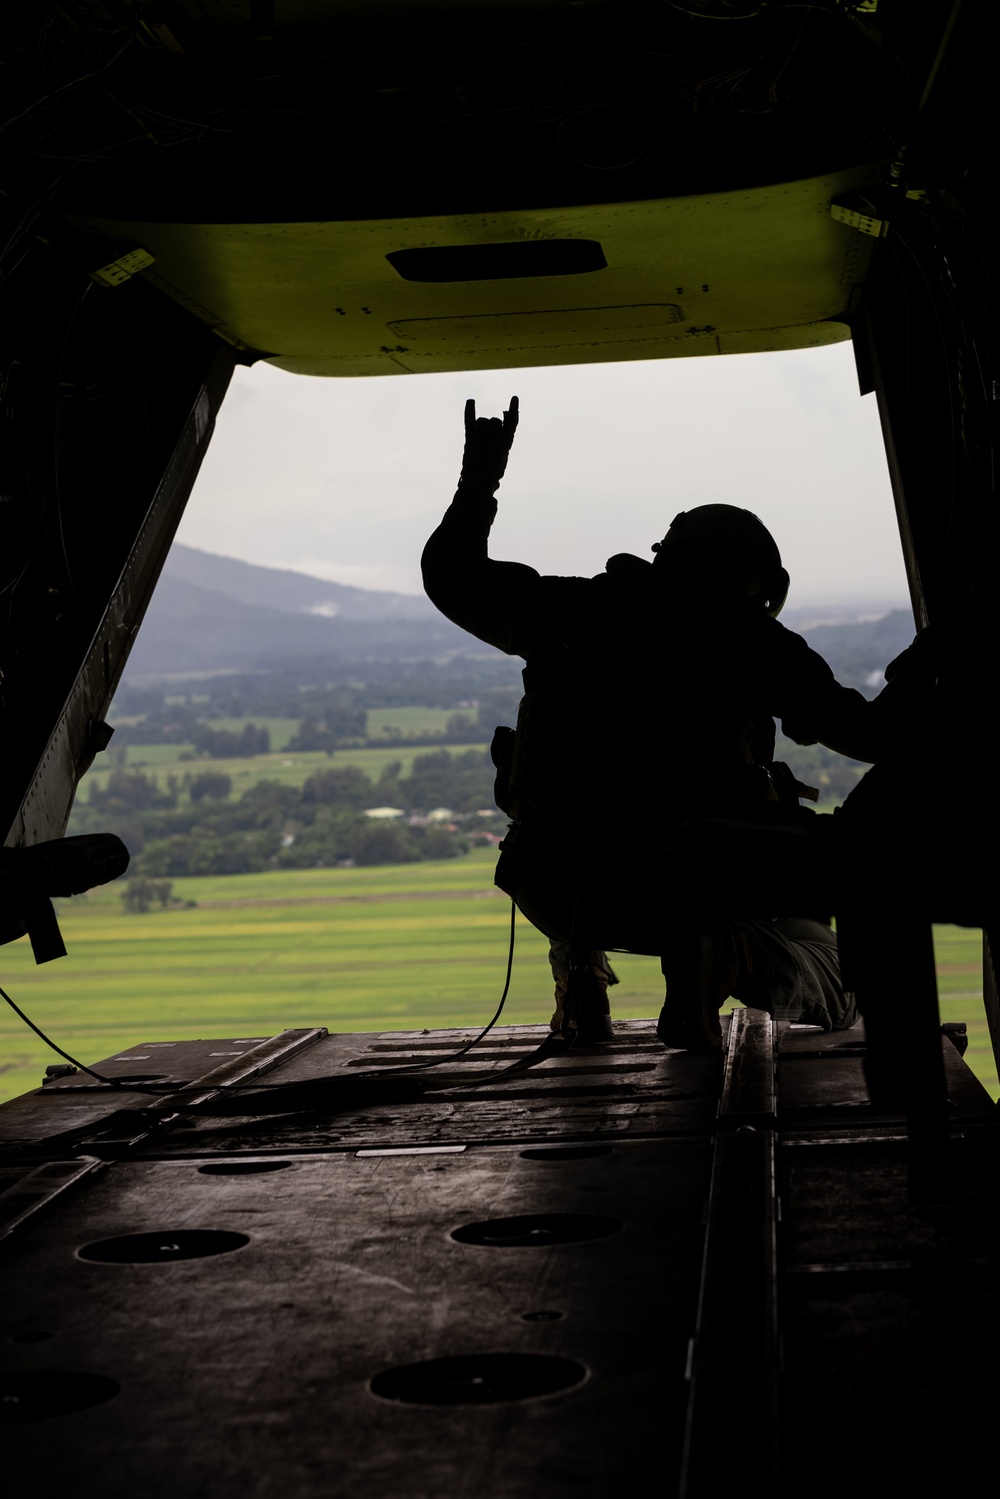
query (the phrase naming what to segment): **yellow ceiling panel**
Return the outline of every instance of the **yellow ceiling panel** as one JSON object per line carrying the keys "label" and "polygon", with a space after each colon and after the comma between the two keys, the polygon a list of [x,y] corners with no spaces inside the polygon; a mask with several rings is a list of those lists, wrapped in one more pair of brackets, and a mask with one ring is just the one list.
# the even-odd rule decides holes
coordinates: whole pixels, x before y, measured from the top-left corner
{"label": "yellow ceiling panel", "polygon": [[865,167],[823,177],[729,193],[568,208],[399,219],[267,224],[198,224],[76,219],[80,226],[145,249],[155,260],[142,273],[203,318],[223,336],[262,354],[284,370],[313,375],[361,375],[473,369],[788,349],[829,343],[849,336],[843,319],[863,278],[875,240],[831,216],[831,203],[866,189],[877,169]]}

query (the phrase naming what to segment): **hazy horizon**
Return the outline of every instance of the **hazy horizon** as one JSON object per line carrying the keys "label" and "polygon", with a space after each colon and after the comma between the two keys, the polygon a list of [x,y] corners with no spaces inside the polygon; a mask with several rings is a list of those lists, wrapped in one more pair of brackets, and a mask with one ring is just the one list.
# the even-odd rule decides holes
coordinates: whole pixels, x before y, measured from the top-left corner
{"label": "hazy horizon", "polygon": [[[796,606],[791,606],[782,612],[782,619],[795,618],[798,628],[804,628],[803,615],[812,625],[844,620],[851,618],[861,622],[878,619],[897,609],[910,610],[909,599],[884,600],[866,595],[846,596],[832,600],[817,599],[802,601]],[[394,597],[425,598],[422,592],[418,594],[389,589],[363,589],[358,584],[342,582],[338,579],[305,572],[301,569],[264,563],[249,562],[232,554],[193,547],[177,539],[173,545],[207,558],[216,558],[223,562],[239,562],[251,568],[261,567],[269,571],[307,578],[314,582],[379,594],[384,593]],[[323,613],[306,604],[301,611],[307,613]],[[429,609],[434,609],[430,601],[425,599]]]}

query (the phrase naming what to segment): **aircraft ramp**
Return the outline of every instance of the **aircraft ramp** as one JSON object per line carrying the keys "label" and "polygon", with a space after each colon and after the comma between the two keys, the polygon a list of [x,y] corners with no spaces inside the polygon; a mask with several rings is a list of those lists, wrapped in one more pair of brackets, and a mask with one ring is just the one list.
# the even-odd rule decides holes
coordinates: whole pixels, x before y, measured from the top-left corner
{"label": "aircraft ramp", "polygon": [[863,1029],[832,1035],[735,1010],[722,1061],[663,1049],[648,1021],[617,1022],[614,1042],[537,1059],[542,1027],[499,1027],[464,1059],[448,1061],[473,1031],[332,1036],[321,1030],[285,1031],[273,1037],[144,1044],[95,1068],[126,1087],[104,1087],[81,1075],[56,1080],[0,1109],[1,1406],[12,1491],[97,1496],[328,1499],[581,1495],[884,1492],[953,1481],[962,1466],[988,1462],[997,1389],[996,1192],[997,1109],[944,1036],[950,1103],[949,1157],[935,1183],[913,1190],[903,1118],[873,1111],[865,1086]]}

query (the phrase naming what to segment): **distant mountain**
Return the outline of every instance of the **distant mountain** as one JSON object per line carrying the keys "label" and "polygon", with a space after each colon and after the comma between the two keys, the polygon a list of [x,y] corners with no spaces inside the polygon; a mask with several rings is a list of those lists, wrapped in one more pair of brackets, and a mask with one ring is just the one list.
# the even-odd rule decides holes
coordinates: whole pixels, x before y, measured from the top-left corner
{"label": "distant mountain", "polygon": [[174,542],[165,565],[164,577],[220,594],[248,605],[259,606],[284,612],[358,621],[425,620],[438,617],[434,606],[423,596],[361,589],[319,579],[294,571],[254,565],[221,555],[209,553]]}
{"label": "distant mountain", "polygon": [[[498,655],[443,618],[426,598],[348,587],[287,570],[260,567],[174,543],[130,660],[129,677],[236,670],[312,669],[326,662],[417,661],[451,655]],[[794,616],[788,620],[830,664],[839,680],[873,695],[884,666],[910,642],[914,631],[908,610],[894,610],[875,620],[840,620],[813,624],[803,609],[801,624]]]}
{"label": "distant mountain", "polygon": [[428,659],[452,654],[492,653],[441,616],[426,599],[344,587],[290,572],[257,567],[175,545],[158,585],[129,660],[129,677],[232,670],[275,670],[319,667],[325,662]]}

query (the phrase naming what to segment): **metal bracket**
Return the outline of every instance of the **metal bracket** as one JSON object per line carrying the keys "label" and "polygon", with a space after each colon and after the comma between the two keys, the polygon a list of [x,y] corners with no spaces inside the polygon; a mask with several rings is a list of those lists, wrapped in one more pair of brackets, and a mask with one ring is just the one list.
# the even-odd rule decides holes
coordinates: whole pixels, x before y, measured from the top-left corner
{"label": "metal bracket", "polygon": [[109,287],[120,285],[145,268],[154,263],[155,257],[142,247],[136,247],[111,262],[89,273],[90,279],[99,285]]}
{"label": "metal bracket", "polygon": [[830,206],[831,215],[834,219],[863,234],[877,238],[885,237],[888,232],[889,224],[888,220],[879,218],[874,215],[833,201]]}

